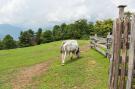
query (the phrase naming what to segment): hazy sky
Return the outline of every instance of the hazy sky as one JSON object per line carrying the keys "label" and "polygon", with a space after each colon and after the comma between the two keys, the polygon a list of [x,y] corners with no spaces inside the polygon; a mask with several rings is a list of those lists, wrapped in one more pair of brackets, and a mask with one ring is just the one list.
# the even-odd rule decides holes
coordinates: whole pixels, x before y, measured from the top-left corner
{"label": "hazy sky", "polygon": [[84,18],[94,21],[98,19],[113,18],[117,16],[118,11],[117,6],[120,4],[124,4],[128,5],[127,10],[135,11],[135,0],[0,0],[0,24],[22,24],[38,24],[49,23],[66,22],[70,22],[76,20],[80,18]]}

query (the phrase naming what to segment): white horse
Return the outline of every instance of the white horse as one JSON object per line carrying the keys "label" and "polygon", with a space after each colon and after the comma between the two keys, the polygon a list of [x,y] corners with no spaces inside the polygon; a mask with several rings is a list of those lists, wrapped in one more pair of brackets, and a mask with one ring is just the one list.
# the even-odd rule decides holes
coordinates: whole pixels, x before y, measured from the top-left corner
{"label": "white horse", "polygon": [[61,48],[62,60],[62,65],[64,65],[67,54],[70,55],[71,52],[72,54],[71,60],[74,54],[75,55],[76,55],[78,59],[80,57],[80,53],[79,46],[76,40],[65,40],[67,41],[63,41],[62,44]]}

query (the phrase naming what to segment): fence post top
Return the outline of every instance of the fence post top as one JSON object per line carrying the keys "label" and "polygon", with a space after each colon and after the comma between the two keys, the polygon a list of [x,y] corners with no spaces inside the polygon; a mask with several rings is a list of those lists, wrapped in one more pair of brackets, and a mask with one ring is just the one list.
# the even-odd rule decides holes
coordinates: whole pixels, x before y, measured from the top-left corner
{"label": "fence post top", "polygon": [[119,20],[120,18],[123,22],[124,18],[124,7],[125,9],[126,5],[120,5],[118,6],[119,10]]}
{"label": "fence post top", "polygon": [[127,7],[127,5],[119,5],[118,8],[123,8]]}

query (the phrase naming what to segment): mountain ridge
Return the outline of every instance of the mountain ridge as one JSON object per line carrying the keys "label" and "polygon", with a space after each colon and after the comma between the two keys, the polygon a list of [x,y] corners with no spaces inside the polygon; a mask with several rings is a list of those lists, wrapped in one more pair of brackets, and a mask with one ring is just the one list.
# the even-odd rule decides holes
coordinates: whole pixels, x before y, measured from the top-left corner
{"label": "mountain ridge", "polygon": [[5,35],[10,34],[13,38],[17,40],[20,33],[23,29],[24,28],[19,27],[9,24],[0,24],[0,39],[2,39]]}

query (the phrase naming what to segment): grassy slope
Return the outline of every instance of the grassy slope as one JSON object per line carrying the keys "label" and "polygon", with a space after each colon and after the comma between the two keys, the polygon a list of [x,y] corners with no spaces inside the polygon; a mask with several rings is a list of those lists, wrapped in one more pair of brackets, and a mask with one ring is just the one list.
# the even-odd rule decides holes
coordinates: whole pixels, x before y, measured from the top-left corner
{"label": "grassy slope", "polygon": [[[12,78],[11,74],[13,73],[11,72],[16,72],[20,68],[33,65],[39,63],[43,61],[45,61],[51,58],[51,57],[55,57],[55,56],[59,55],[59,48],[58,48],[60,44],[60,42],[52,42],[54,43],[50,43],[45,45],[41,45],[33,47],[24,48],[20,49],[8,50],[0,51],[0,89],[8,89],[7,87],[9,80],[9,78]],[[51,51],[53,49],[56,51]]]}
{"label": "grassy slope", "polygon": [[[13,78],[12,75],[12,74],[16,72],[21,68],[28,66],[31,66],[38,63],[49,60],[53,59],[54,62],[53,63],[50,67],[47,73],[43,74],[44,75],[39,78],[34,78],[33,82],[34,81],[40,80],[40,84],[36,87],[38,87],[38,89],[107,89],[107,84],[108,64],[109,64],[106,58],[105,58],[97,52],[93,50],[88,50],[90,51],[81,54],[81,58],[78,60],[68,60],[66,65],[65,66],[61,66],[60,63],[58,56],[60,55],[59,50],[59,49],[61,42],[54,42],[48,44],[25,48],[20,49],[8,50],[0,51],[0,89],[11,89],[9,82],[9,80]],[[80,46],[85,45],[89,43],[86,41],[79,41]],[[56,58],[56,60],[55,60],[54,59]]]}

